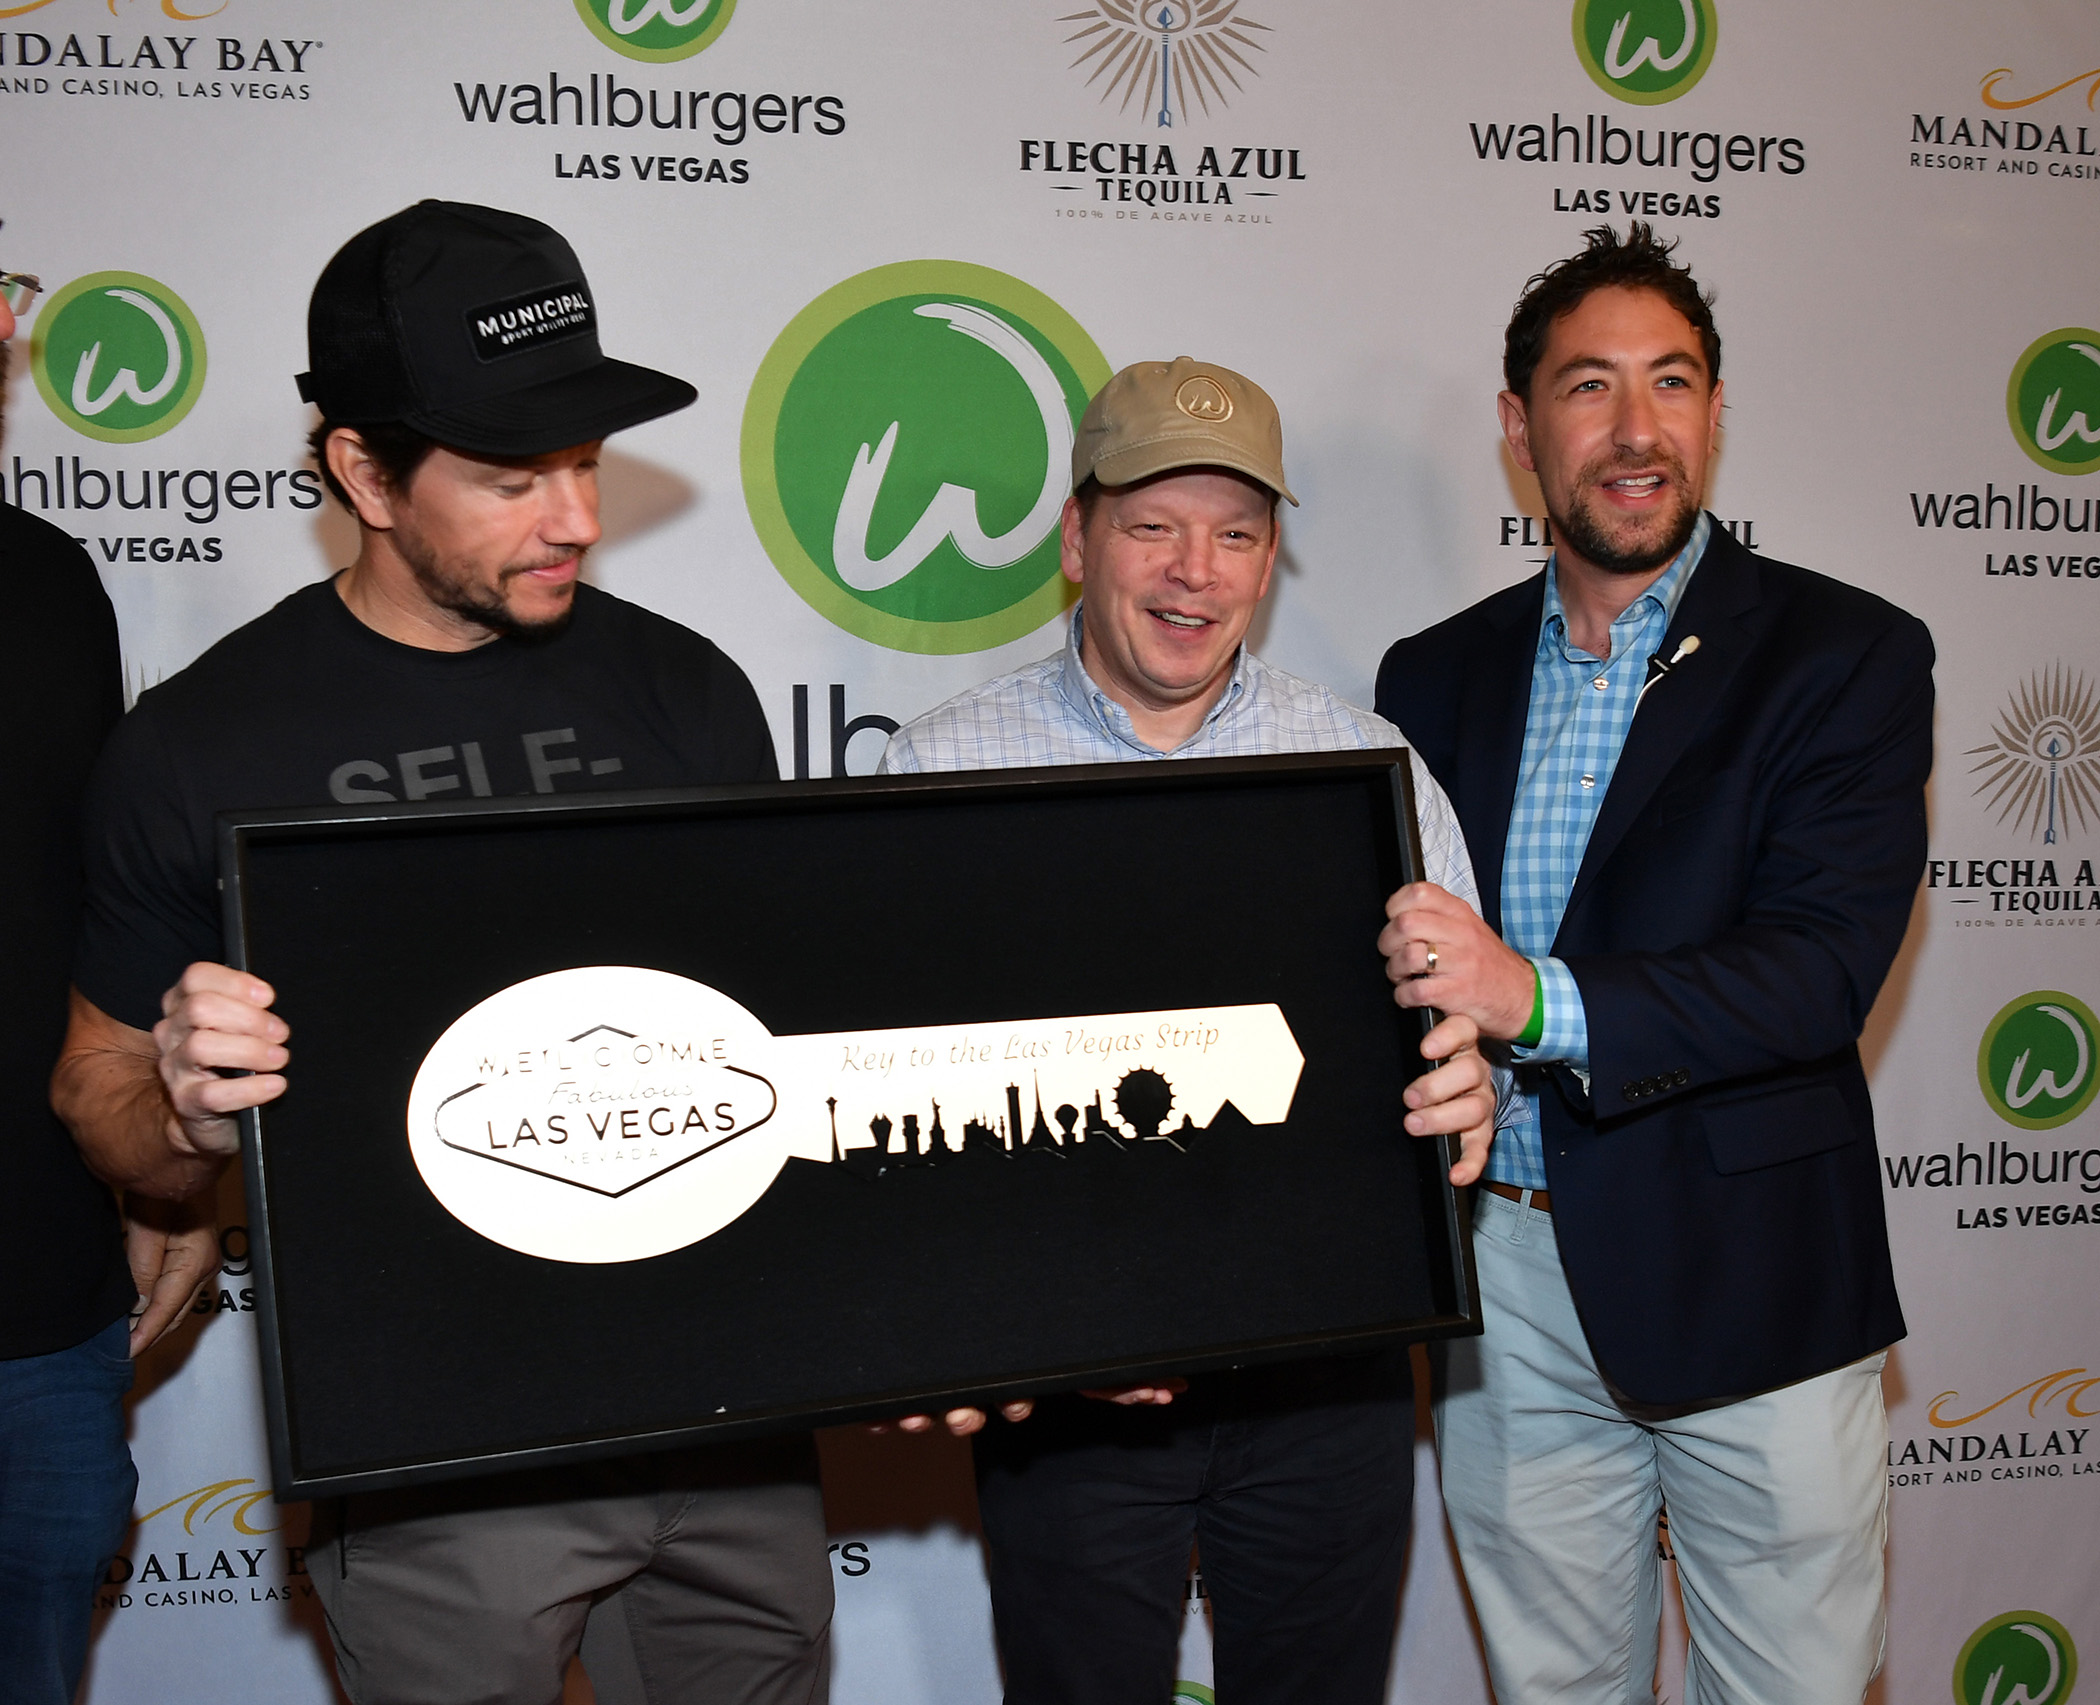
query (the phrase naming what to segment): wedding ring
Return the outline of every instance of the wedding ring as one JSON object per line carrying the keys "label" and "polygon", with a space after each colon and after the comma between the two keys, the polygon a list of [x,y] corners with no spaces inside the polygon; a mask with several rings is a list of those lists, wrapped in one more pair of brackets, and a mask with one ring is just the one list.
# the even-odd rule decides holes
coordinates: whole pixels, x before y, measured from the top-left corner
{"label": "wedding ring", "polygon": [[1439,957],[1436,946],[1432,943],[1425,943],[1426,952],[1425,975],[1435,975],[1438,969]]}

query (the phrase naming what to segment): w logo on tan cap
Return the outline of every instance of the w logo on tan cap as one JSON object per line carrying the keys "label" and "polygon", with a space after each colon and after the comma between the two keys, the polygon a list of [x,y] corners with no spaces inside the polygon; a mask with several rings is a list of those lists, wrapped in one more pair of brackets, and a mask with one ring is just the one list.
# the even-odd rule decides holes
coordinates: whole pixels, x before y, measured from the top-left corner
{"label": "w logo on tan cap", "polygon": [[1183,381],[1175,393],[1175,405],[1184,414],[1196,420],[1215,423],[1229,420],[1234,412],[1232,399],[1216,381],[1204,374]]}
{"label": "w logo on tan cap", "polygon": [[1075,491],[1091,477],[1111,487],[1181,468],[1220,467],[1246,475],[1295,505],[1283,475],[1281,425],[1274,402],[1257,384],[1230,369],[1182,355],[1169,362],[1140,362],[1122,369],[1094,397],[1080,423],[1072,455],[1072,478]]}

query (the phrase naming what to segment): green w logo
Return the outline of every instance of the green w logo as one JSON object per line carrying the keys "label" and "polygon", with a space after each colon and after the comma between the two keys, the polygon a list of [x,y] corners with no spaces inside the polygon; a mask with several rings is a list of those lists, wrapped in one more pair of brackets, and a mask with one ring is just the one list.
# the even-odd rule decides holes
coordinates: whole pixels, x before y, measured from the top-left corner
{"label": "green w logo", "polygon": [[2077,1672],[2077,1654],[2072,1639],[2060,1622],[2037,1612],[2012,1612],[1992,1619],[1976,1631],[1960,1651],[1953,1674],[1954,1694],[1958,1705],[2060,1705],[2069,1698]]}
{"label": "green w logo", "polygon": [[1658,104],[1679,98],[1701,79],[1712,59],[1718,30],[1712,0],[1575,0],[1573,32],[1577,55],[1591,79],[1616,98],[1636,104]]}
{"label": "green w logo", "polygon": [[2084,1003],[2059,991],[2036,991],[2009,1004],[1992,1019],[1979,1048],[1978,1077],[1986,1101],[2003,1120],[2026,1129],[2050,1129],[2067,1123],[2091,1105],[2100,1082],[2100,1021]]}
{"label": "green w logo", "polygon": [[588,27],[604,44],[629,57],[652,62],[674,61],[694,55],[710,45],[728,25],[738,0],[575,0],[576,9]]}
{"label": "green w logo", "polygon": [[922,565],[943,543],[951,541],[965,559],[981,569],[1004,569],[1018,562],[1042,542],[1059,517],[1068,488],[1074,430],[1062,384],[1043,356],[1008,322],[968,304],[934,302],[912,308],[916,316],[938,320],[993,351],[1021,379],[1036,407],[1047,446],[1042,486],[1034,504],[1021,520],[995,537],[987,535],[980,524],[977,491],[944,481],[903,540],[878,559],[869,558],[867,542],[876,504],[897,443],[901,421],[891,421],[873,453],[864,441],[855,455],[833,531],[833,557],[840,579],[851,589],[866,592],[888,587]]}
{"label": "green w logo", "polygon": [[2051,332],[2028,347],[2014,369],[2007,392],[2008,417],[2016,440],[2031,459],[2053,472],[2077,475],[2100,470],[2100,332],[2073,327]]}
{"label": "green w logo", "polygon": [[172,428],[186,415],[203,387],[206,343],[192,312],[168,287],[142,275],[113,271],[88,275],[58,290],[40,314],[31,349],[32,372],[41,395],[60,419],[82,434],[106,441],[129,442],[152,438]]}
{"label": "green w logo", "polygon": [[1059,570],[1058,520],[1067,494],[1076,423],[1109,369],[1090,337],[1055,303],[1009,275],[959,262],[922,261],[877,268],[826,291],[788,324],[762,362],[746,406],[742,443],[745,497],[761,541],[782,576],[813,607],[847,632],[895,650],[957,654],[1000,645],[1038,628],[1064,608],[1068,590]]}

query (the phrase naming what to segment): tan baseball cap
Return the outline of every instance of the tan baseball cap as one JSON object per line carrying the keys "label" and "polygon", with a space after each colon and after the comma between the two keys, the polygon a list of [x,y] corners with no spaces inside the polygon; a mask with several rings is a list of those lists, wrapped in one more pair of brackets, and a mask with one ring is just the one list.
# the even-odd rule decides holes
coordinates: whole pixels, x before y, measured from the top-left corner
{"label": "tan baseball cap", "polygon": [[1219,466],[1251,477],[1297,506],[1283,476],[1281,423],[1274,402],[1257,384],[1224,367],[1182,356],[1169,363],[1143,361],[1120,370],[1092,400],[1080,423],[1073,452],[1074,489],[1091,475],[1107,486],[1126,485],[1169,470],[1198,466]]}

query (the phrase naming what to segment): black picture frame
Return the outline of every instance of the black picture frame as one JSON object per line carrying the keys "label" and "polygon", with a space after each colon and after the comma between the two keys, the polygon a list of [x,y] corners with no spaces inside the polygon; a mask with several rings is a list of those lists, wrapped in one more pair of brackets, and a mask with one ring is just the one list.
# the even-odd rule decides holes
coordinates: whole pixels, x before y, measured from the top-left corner
{"label": "black picture frame", "polygon": [[[288,1094],[241,1120],[273,1487],[282,1499],[372,1490],[1321,1353],[1345,1353],[1481,1329],[1465,1200],[1447,1183],[1455,1142],[1407,1138],[1399,1120],[1430,1016],[1397,1008],[1373,945],[1387,893],[1424,874],[1407,753],[1390,750],[503,800],[228,813],[219,818],[225,930],[231,962],[270,981],[293,1034]],[[596,963],[651,965],[720,987],[780,1034],[1278,1001],[1307,1062],[1286,1124],[1225,1131],[1229,1102],[1200,1146],[1110,1169],[937,1168],[887,1189],[793,1160],[745,1218],[686,1250],[602,1267],[533,1260],[467,1229],[432,1198],[410,1161],[402,1116],[416,1064],[454,1018],[494,991],[551,970]]]}

